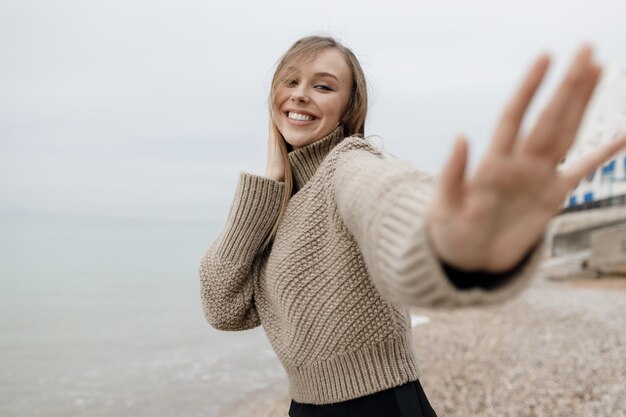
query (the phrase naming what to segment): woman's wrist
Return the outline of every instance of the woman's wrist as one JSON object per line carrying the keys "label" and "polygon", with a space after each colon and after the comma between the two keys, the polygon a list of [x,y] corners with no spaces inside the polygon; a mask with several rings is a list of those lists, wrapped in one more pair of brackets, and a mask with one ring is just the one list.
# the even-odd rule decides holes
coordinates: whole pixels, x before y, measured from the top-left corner
{"label": "woman's wrist", "polygon": [[520,272],[529,261],[533,253],[536,248],[534,246],[517,264],[505,271],[499,272],[492,272],[481,270],[467,270],[456,267],[440,259],[438,259],[449,280],[459,289],[467,289],[475,287],[483,288],[487,290],[496,288],[504,284]]}
{"label": "woman's wrist", "polygon": [[284,174],[282,175],[280,175],[280,173],[273,172],[273,171],[268,169],[265,173],[265,177],[272,179],[279,182],[284,182]]}

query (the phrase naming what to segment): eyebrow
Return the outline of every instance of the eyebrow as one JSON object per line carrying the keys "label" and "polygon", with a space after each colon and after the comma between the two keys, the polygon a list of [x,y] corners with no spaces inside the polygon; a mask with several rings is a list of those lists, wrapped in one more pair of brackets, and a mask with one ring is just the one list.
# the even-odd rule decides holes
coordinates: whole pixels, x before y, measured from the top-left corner
{"label": "eyebrow", "polygon": [[339,81],[336,76],[330,73],[326,72],[318,72],[314,74],[314,76],[319,77],[331,77],[338,81]]}
{"label": "eyebrow", "polygon": [[[333,78],[338,82],[339,82],[338,78],[333,74],[332,73],[324,72],[318,72],[314,74],[313,73],[314,77],[329,77]],[[291,66],[286,69],[291,73],[299,72],[297,71],[299,70],[295,67]]]}

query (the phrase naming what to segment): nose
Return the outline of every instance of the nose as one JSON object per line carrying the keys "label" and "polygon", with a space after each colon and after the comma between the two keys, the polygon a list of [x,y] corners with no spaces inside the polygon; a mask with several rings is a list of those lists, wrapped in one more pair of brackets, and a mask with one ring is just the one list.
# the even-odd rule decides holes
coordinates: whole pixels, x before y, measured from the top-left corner
{"label": "nose", "polygon": [[306,104],[308,103],[310,99],[309,98],[304,91],[302,86],[298,86],[298,88],[293,89],[290,100],[291,99],[292,102],[297,102],[301,103]]}

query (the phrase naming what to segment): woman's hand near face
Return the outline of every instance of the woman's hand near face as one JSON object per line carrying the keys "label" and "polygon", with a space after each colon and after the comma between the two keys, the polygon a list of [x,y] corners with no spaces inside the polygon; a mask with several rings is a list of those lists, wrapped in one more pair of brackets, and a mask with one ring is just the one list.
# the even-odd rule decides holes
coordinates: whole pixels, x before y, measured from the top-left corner
{"label": "woman's hand near face", "polygon": [[549,222],[559,211],[569,191],[577,185],[581,179],[592,172],[626,145],[626,135],[589,154],[565,171],[558,172],[556,168],[572,144],[591,95],[599,79],[601,68],[593,62],[591,47],[582,47],[576,56],[560,86],[528,135],[522,138],[519,131],[522,119],[548,68],[549,60],[547,56],[540,57],[534,64],[517,92],[504,111],[487,152],[470,178],[465,175],[468,147],[465,139],[460,137],[455,144],[451,157],[444,167],[436,193],[427,211],[427,230],[436,253],[442,260],[461,269],[499,272],[513,267],[541,238]]}
{"label": "woman's hand near face", "polygon": [[268,138],[268,149],[266,171],[266,176],[280,182],[284,182],[285,174],[285,168],[281,153],[279,146],[279,139],[274,135],[275,130],[272,125],[273,121],[270,121],[270,126]]}

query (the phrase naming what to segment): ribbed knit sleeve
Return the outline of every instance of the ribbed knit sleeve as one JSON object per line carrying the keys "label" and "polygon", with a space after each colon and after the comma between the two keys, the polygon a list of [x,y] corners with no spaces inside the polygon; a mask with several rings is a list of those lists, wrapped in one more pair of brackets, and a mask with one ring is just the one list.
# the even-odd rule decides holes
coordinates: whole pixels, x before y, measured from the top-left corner
{"label": "ribbed knit sleeve", "polygon": [[244,330],[259,326],[260,322],[254,304],[254,289],[253,280],[255,271],[254,262],[263,242],[277,220],[284,187],[284,183],[265,177],[241,172],[239,181],[224,229],[202,257],[199,269],[202,303],[206,319],[214,327],[221,330]]}
{"label": "ribbed knit sleeve", "polygon": [[[513,297],[529,284],[541,256],[544,244],[538,244],[518,271],[495,286],[460,288],[452,283],[435,253],[425,229],[425,214],[427,205],[435,190],[436,181],[434,177],[418,169],[408,162],[375,154],[361,138],[362,145],[343,144],[338,154],[334,176],[335,196],[339,213],[346,226],[355,239],[363,255],[370,277],[382,296],[392,302],[412,306],[435,307],[459,307],[472,305],[500,303]],[[494,279],[487,275],[484,279]]]}

